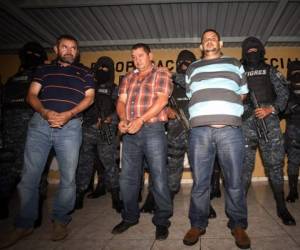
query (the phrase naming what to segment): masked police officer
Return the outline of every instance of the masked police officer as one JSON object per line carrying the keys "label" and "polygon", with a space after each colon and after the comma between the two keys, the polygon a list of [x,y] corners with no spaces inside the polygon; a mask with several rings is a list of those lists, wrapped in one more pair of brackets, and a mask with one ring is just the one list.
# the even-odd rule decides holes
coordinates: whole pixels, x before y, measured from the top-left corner
{"label": "masked police officer", "polygon": [[261,41],[254,37],[249,37],[242,42],[242,60],[246,73],[248,85],[250,92],[244,106],[245,110],[243,117],[243,131],[245,138],[246,157],[244,163],[244,179],[246,192],[248,191],[255,162],[256,149],[259,148],[263,163],[269,178],[274,197],[276,202],[277,214],[285,225],[295,225],[296,223],[294,219],[287,209],[284,197],[284,191],[283,186],[284,182],[283,175],[284,158],[285,154],[284,152],[283,137],[281,132],[278,114],[285,109],[288,99],[288,93],[287,82],[281,74],[273,67],[265,63],[264,54],[265,56],[265,49]]}
{"label": "masked police officer", "polygon": [[[43,47],[38,42],[28,42],[19,50],[19,57],[21,64],[17,73],[9,79],[4,86],[3,103],[3,143],[4,149],[1,153],[3,157],[1,157],[0,180],[0,218],[6,218],[8,215],[8,202],[20,179],[23,163],[23,156],[27,131],[27,124],[33,114],[33,110],[31,108],[25,101],[28,89],[32,79],[33,74],[38,65],[42,64],[47,60],[47,55]],[[42,196],[45,196],[47,179],[43,177],[42,186]]]}
{"label": "masked police officer", "polygon": [[288,71],[287,78],[289,81],[290,96],[286,113],[287,114],[286,121],[286,129],[285,138],[286,150],[288,158],[288,167],[289,189],[289,193],[286,199],[289,202],[295,202],[299,198],[297,189],[299,172],[300,158],[300,61],[293,61],[288,64]]}
{"label": "masked police officer", "polygon": [[117,138],[116,134],[117,130],[117,116],[115,112],[115,101],[117,97],[117,90],[114,81],[114,61],[109,57],[104,56],[99,58],[95,64],[92,67],[94,74],[96,86],[95,103],[84,113],[83,120],[83,142],[81,148],[76,180],[76,190],[77,194],[75,208],[79,209],[83,207],[83,200],[93,174],[93,170],[95,159],[95,147],[98,156],[104,168],[104,183],[98,183],[98,191],[102,189],[106,189],[111,192],[113,208],[115,208],[119,213],[121,210],[121,203],[119,197],[119,169],[116,163],[117,142]]}

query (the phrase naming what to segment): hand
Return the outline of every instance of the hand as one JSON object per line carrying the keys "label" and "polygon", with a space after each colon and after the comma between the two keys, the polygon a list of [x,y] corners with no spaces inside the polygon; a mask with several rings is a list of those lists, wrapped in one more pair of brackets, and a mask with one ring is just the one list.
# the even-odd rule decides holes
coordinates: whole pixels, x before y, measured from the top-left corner
{"label": "hand", "polygon": [[176,119],[177,115],[176,111],[173,109],[169,107],[167,109],[167,113],[168,119],[172,119],[172,120]]}
{"label": "hand", "polygon": [[137,118],[132,121],[128,124],[128,133],[133,134],[137,133],[140,130],[144,123],[143,119],[139,117],[140,118]]}
{"label": "hand", "polygon": [[274,111],[272,107],[263,107],[255,109],[255,116],[260,119],[263,119],[269,115]]}
{"label": "hand", "polygon": [[44,119],[47,120],[50,125],[50,126],[59,127],[59,126],[60,125],[55,123],[56,119],[56,116],[60,113],[50,110],[46,109],[42,111],[41,114]]}
{"label": "hand", "polygon": [[108,124],[112,123],[112,116],[109,116],[105,118],[104,123],[110,123]]}
{"label": "hand", "polygon": [[126,120],[121,120],[118,125],[119,131],[123,134],[127,133],[128,131],[128,121]]}
{"label": "hand", "polygon": [[71,112],[69,111],[64,111],[66,112],[57,113],[53,118],[48,121],[50,123],[50,127],[59,128],[63,127],[72,117],[73,116]]}

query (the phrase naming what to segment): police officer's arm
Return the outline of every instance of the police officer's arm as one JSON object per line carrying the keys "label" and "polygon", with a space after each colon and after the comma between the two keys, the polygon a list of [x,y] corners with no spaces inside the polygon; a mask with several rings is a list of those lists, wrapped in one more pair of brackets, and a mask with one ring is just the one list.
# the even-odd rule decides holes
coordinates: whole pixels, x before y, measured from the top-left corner
{"label": "police officer's arm", "polygon": [[127,133],[128,129],[128,122],[126,116],[126,108],[127,94],[120,94],[117,101],[116,107],[117,113],[119,117],[120,121],[118,125],[118,127],[121,133]]}
{"label": "police officer's arm", "polygon": [[248,94],[241,94],[240,96],[242,101],[244,101],[246,99],[247,95]]}
{"label": "police officer's arm", "polygon": [[156,100],[153,104],[146,112],[146,113],[141,116],[142,117],[137,118],[129,123],[128,128],[128,132],[132,134],[133,134],[139,131],[145,122],[149,120],[159,114],[166,105],[167,105],[169,96],[164,93],[157,92],[159,93],[155,94],[157,95],[157,99]]}
{"label": "police officer's arm", "polygon": [[58,113],[54,111],[46,109],[44,107],[40,101],[38,97],[40,91],[42,86],[39,82],[35,82],[35,81],[31,83],[26,99],[26,100],[35,111],[41,114],[42,117],[50,123],[50,121],[53,117],[57,115]]}
{"label": "police officer's arm", "polygon": [[286,107],[289,97],[288,81],[285,78],[279,71],[272,67],[271,66],[270,72],[270,76],[272,84],[273,84],[276,95],[276,98],[274,103],[274,107],[276,112],[283,112]]}

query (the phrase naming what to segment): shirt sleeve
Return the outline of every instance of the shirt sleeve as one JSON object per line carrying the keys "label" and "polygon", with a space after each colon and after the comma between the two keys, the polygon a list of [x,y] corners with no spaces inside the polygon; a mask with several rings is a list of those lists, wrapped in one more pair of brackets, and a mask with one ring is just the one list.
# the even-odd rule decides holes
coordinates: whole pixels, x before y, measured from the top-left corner
{"label": "shirt sleeve", "polygon": [[85,90],[92,89],[90,88],[95,89],[95,87],[94,76],[92,72],[91,71],[89,72],[85,75],[84,79],[86,83],[85,88]]}
{"label": "shirt sleeve", "polygon": [[124,76],[126,77],[123,77],[118,90],[118,94],[119,96],[123,94],[127,94],[127,89],[128,79],[128,75]]}
{"label": "shirt sleeve", "polygon": [[40,83],[42,85],[43,85],[44,73],[44,68],[43,66],[39,66],[35,71],[32,78],[32,81]]}
{"label": "shirt sleeve", "polygon": [[168,96],[171,96],[173,89],[173,84],[171,78],[169,77],[168,72],[156,72],[156,92],[162,93]]}

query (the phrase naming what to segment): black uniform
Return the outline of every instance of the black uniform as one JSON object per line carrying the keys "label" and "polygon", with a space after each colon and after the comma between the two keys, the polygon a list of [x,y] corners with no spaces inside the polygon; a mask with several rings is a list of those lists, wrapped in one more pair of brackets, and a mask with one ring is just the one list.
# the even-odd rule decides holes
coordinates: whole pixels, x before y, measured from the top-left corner
{"label": "black uniform", "polygon": [[84,112],[83,119],[83,140],[80,152],[79,162],[77,170],[76,183],[77,195],[76,208],[82,208],[83,202],[83,197],[88,187],[92,177],[96,153],[104,169],[104,178],[102,178],[103,182],[98,184],[112,193],[113,207],[120,211],[119,192],[119,168],[117,165],[116,157],[118,140],[117,139],[117,116],[115,110],[115,101],[117,97],[117,88],[114,82],[114,63],[110,57],[100,57],[93,67],[93,70],[95,78],[96,87],[95,102],[88,110]]}
{"label": "black uniform", "polygon": [[295,202],[296,199],[298,199],[298,191],[297,189],[299,172],[300,160],[300,61],[294,61],[288,64],[288,70],[287,79],[289,80],[289,84],[290,96],[286,113],[286,126],[285,141],[286,151],[288,159],[288,169],[289,187],[290,191],[288,196],[286,200],[289,202]]}
{"label": "black uniform", "polygon": [[[8,201],[21,177],[23,165],[23,156],[27,132],[27,124],[33,114],[33,110],[31,108],[26,102],[27,93],[32,80],[32,76],[37,66],[43,63],[47,58],[46,53],[39,43],[29,42],[23,46],[19,54],[21,65],[19,71],[14,76],[10,77],[6,84],[4,85],[3,102],[3,141],[4,151],[2,151],[0,174],[0,201],[2,209],[8,206]],[[47,182],[46,178],[43,178],[41,190],[43,198],[46,196],[46,190]]]}
{"label": "black uniform", "polygon": [[[255,156],[257,148],[259,148],[263,163],[270,181],[276,203],[278,216],[282,219],[283,223],[287,225],[295,225],[295,221],[287,209],[284,198],[283,181],[284,152],[283,137],[280,127],[280,122],[278,116],[278,112],[282,112],[286,106],[288,98],[288,94],[287,83],[283,76],[274,68],[264,62],[265,49],[261,42],[256,37],[249,37],[243,41],[242,48],[242,60],[246,73],[249,91],[253,94],[249,94],[244,106],[245,110],[242,127],[245,138],[245,150],[244,173],[243,175],[245,186],[246,193],[251,182],[251,178],[255,163]],[[254,113],[257,107],[255,107],[255,100],[253,93],[255,94],[258,104],[262,107],[274,111],[261,120],[259,120]],[[265,133],[259,129],[259,124],[265,122],[266,128]]]}

